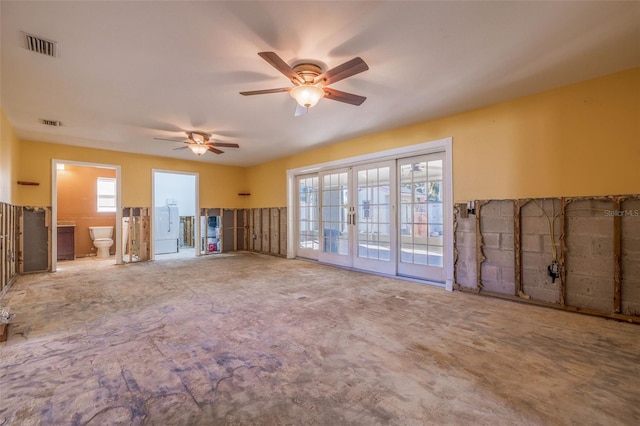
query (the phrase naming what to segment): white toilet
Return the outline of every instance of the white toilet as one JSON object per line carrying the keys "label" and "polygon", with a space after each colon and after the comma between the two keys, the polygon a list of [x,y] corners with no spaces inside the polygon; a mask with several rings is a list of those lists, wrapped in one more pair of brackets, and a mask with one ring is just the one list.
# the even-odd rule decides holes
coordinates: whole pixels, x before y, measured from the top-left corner
{"label": "white toilet", "polygon": [[113,226],[95,226],[89,228],[90,235],[94,245],[97,249],[97,253],[96,257],[100,259],[110,258],[109,249],[113,244]]}

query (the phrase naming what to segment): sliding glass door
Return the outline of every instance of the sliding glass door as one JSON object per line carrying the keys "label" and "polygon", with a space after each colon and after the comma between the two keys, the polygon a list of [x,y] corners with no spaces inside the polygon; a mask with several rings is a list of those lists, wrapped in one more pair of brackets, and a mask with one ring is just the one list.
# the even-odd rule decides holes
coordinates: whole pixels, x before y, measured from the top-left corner
{"label": "sliding glass door", "polygon": [[445,186],[443,180],[444,153],[437,153],[324,171],[297,177],[297,255],[326,263],[391,275],[401,275],[432,281],[443,282],[445,277],[444,266],[444,216],[443,203]]}

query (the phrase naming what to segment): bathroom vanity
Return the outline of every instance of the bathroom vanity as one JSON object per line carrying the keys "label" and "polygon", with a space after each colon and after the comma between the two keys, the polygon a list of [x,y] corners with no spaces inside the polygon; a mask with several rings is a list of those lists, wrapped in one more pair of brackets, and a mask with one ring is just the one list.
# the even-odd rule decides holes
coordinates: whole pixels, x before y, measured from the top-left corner
{"label": "bathroom vanity", "polygon": [[57,224],[57,260],[75,260],[75,224]]}

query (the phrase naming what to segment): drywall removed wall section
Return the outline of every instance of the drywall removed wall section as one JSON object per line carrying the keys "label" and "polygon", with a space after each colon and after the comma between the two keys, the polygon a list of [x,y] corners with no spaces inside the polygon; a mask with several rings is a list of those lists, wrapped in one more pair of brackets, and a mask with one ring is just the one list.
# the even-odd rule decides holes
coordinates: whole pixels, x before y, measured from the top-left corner
{"label": "drywall removed wall section", "polygon": [[258,208],[248,210],[248,241],[247,248],[248,250],[272,255],[286,257],[287,249],[287,207],[280,208]]}
{"label": "drywall removed wall section", "polygon": [[[544,199],[540,200],[524,200],[515,202],[515,213],[520,212],[520,229],[519,238],[521,273],[519,290],[533,299],[553,303],[560,303],[560,279],[554,280],[548,273],[548,266],[559,259],[559,240],[561,228],[561,219],[560,215],[562,211],[561,200],[557,199]],[[549,238],[552,233],[554,238]]]}
{"label": "drywall removed wall section", "polygon": [[610,200],[577,200],[567,204],[565,211],[565,235],[566,303],[571,306],[582,308],[592,309],[603,312],[614,312],[614,217],[603,213],[614,210],[614,203]]}
{"label": "drywall removed wall section", "polygon": [[249,243],[248,250],[256,252],[262,252],[262,209],[250,209],[249,212]]}
{"label": "drywall removed wall section", "polygon": [[455,211],[455,271],[456,289],[561,308],[640,323],[640,195],[620,196],[476,201],[469,205],[457,205]]}
{"label": "drywall removed wall section", "polygon": [[150,260],[150,223],[149,208],[124,207],[122,210],[122,227],[123,249],[123,262],[128,263],[145,261]]}
{"label": "drywall removed wall section", "polygon": [[230,209],[222,209],[222,220],[221,224],[222,234],[222,251],[227,252],[234,251],[236,246],[235,221],[235,211]]}
{"label": "drywall removed wall section", "polygon": [[621,218],[621,239],[620,248],[621,254],[620,258],[621,280],[621,301],[620,303],[621,313],[627,315],[640,316],[640,216],[635,216],[636,212],[640,215],[640,199],[628,199],[621,202],[620,211],[630,215]]}
{"label": "drywall removed wall section", "polygon": [[23,224],[22,222],[21,255],[20,259],[21,265],[21,272],[40,272],[50,270],[51,251],[50,246],[51,237],[50,232],[51,226],[51,213],[50,208],[28,208],[24,207],[22,215]]}
{"label": "drywall removed wall section", "polygon": [[247,244],[247,218],[248,212],[242,209],[201,208],[201,223],[207,225],[203,227],[203,235],[201,243],[201,251],[205,254],[246,250]]}
{"label": "drywall removed wall section", "polygon": [[20,250],[20,239],[21,231],[20,224],[22,221],[22,208],[5,203],[0,203],[0,295],[4,293],[11,285],[17,276],[19,271],[18,254]]}
{"label": "drywall removed wall section", "polygon": [[513,203],[506,201],[490,201],[482,206],[482,219],[479,224],[482,237],[484,260],[481,264],[482,288],[489,291],[507,294],[514,294],[514,243],[513,239],[514,227],[514,216]]}

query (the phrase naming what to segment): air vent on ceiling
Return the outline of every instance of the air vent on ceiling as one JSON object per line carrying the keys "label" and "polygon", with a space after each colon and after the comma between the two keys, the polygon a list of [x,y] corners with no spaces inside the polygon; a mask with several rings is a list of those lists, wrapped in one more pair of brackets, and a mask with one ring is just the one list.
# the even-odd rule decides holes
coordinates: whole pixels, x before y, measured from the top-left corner
{"label": "air vent on ceiling", "polygon": [[31,51],[53,57],[57,57],[58,51],[58,43],[54,41],[49,40],[30,34],[22,32],[26,49]]}
{"label": "air vent on ceiling", "polygon": [[40,119],[40,123],[45,125],[58,127],[62,125],[62,123],[61,122],[56,120]]}

